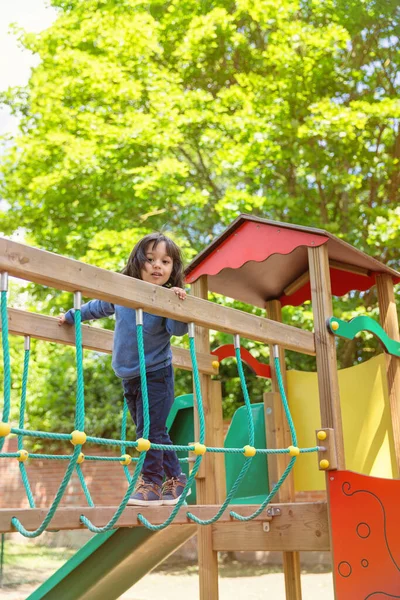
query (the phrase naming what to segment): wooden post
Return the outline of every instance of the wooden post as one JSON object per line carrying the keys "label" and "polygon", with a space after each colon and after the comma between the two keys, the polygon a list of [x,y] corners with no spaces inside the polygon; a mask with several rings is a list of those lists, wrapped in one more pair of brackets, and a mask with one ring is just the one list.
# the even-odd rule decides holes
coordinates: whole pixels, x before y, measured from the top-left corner
{"label": "wooden post", "polygon": [[[218,600],[218,553],[213,550],[212,535],[212,526],[198,526],[197,534],[198,548],[200,600]],[[215,483],[216,474],[215,461],[212,460],[215,455],[206,453],[204,457],[196,479],[196,495],[198,504],[217,504],[217,495]],[[217,410],[212,401],[212,383],[210,375],[201,374],[200,379],[202,392],[206,431],[206,445],[214,446],[215,425],[212,418],[217,418]],[[195,327],[195,333],[196,351],[202,352],[206,348],[210,352],[209,339],[209,331],[203,328]],[[207,276],[203,276],[191,285],[191,294],[205,300],[208,296],[208,285]],[[194,409],[195,441],[199,440],[199,428],[197,410]],[[220,405],[219,410],[222,430],[222,405]]]}
{"label": "wooden post", "polygon": [[[399,477],[400,471],[400,358],[391,355],[386,353],[386,366],[389,397],[395,451],[396,457],[397,472],[396,476]],[[399,325],[394,295],[393,278],[387,274],[380,274],[376,278],[381,324],[386,333],[395,340],[399,342]]]}
{"label": "wooden post", "polygon": [[[327,321],[333,314],[331,287],[327,245],[325,244],[317,248],[308,248],[308,254],[312,305],[314,321],[314,329],[316,352],[316,359],[322,428],[330,428],[334,430],[337,454],[337,468],[341,470],[345,469],[345,460],[339,389],[337,366],[335,337],[328,331]],[[328,481],[330,471],[326,472],[328,516],[330,543],[332,549],[332,529],[330,517],[330,499]],[[334,593],[336,599],[335,577],[333,577]]]}
{"label": "wooden post", "polygon": [[321,428],[334,428],[336,444],[338,469],[345,469],[344,447],[337,368],[336,349],[335,337],[327,329],[327,319],[333,316],[330,276],[327,245],[325,244],[317,248],[309,248],[308,250],[314,329],[316,352],[316,358],[321,417]]}
{"label": "wooden post", "polygon": [[[280,395],[273,357],[273,347],[269,345],[272,388],[272,394],[265,394],[264,404],[267,408],[265,416],[267,431],[274,431],[274,444],[276,448],[285,448],[292,444],[290,431]],[[284,552],[283,556],[286,596],[287,600],[301,600],[302,596],[301,589],[301,580],[300,557],[299,552]],[[278,455],[273,458],[269,456],[269,466],[270,482],[275,483],[282,475],[287,465],[288,460],[286,455]],[[281,502],[291,502],[295,500],[294,479],[291,473],[281,487],[277,494],[277,499]],[[267,314],[269,319],[282,323],[282,314],[281,303],[277,300],[273,300],[266,303]],[[283,382],[286,392],[287,388],[285,358],[284,350],[279,346],[279,357]],[[273,440],[266,440],[269,444]]]}

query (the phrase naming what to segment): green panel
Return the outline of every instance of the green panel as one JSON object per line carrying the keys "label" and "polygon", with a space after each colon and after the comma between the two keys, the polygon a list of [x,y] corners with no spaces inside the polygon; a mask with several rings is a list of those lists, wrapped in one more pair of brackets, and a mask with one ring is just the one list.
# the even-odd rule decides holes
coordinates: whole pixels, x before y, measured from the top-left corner
{"label": "green panel", "polygon": [[395,356],[400,357],[400,342],[397,341],[389,337],[379,323],[370,317],[364,316],[358,316],[348,322],[337,318],[329,318],[328,325],[331,332],[340,337],[352,340],[357,334],[363,331],[367,331],[374,334],[382,344],[387,353]]}
{"label": "green panel", "polygon": [[[240,484],[232,499],[232,503],[257,503],[259,498],[262,497],[261,503],[269,492],[268,465],[266,455],[257,455],[252,458],[252,461],[244,479]],[[246,406],[238,408],[234,415],[226,437],[224,447],[226,448],[233,447],[237,448],[246,446],[249,440],[247,423]],[[264,408],[264,403],[251,404],[252,415],[254,423],[255,437],[255,448],[266,448],[266,442]],[[225,454],[225,460],[227,493],[231,489],[246,459],[242,454]]]}

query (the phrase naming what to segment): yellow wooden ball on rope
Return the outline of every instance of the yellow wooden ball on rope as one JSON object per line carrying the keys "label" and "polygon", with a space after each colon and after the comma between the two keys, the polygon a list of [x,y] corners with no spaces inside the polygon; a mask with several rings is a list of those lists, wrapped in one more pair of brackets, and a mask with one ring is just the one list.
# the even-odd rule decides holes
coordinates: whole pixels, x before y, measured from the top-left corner
{"label": "yellow wooden ball on rope", "polygon": [[132,460],[131,456],[127,454],[125,454],[121,456],[120,464],[126,466],[130,464]]}
{"label": "yellow wooden ball on rope", "polygon": [[19,462],[24,462],[28,459],[29,455],[29,453],[24,449],[22,449],[18,451],[19,457],[18,455],[17,459]]}
{"label": "yellow wooden ball on rope", "polygon": [[0,437],[4,437],[10,434],[11,430],[11,424],[9,423],[4,422],[0,422]]}
{"label": "yellow wooden ball on rope", "polygon": [[243,449],[243,453],[245,457],[252,457],[256,455],[256,449],[253,447],[249,445],[245,445]]}
{"label": "yellow wooden ball on rope", "polygon": [[148,439],[140,438],[137,441],[137,450],[140,452],[149,450],[151,446],[151,442]]}
{"label": "yellow wooden ball on rope", "polygon": [[84,462],[85,458],[84,452],[83,454],[82,451],[79,455],[77,460],[77,464],[82,464]]}
{"label": "yellow wooden ball on rope", "polygon": [[207,449],[205,445],[200,443],[196,443],[192,446],[194,446],[193,452],[197,455],[203,455],[206,453]]}
{"label": "yellow wooden ball on rope", "polygon": [[289,455],[293,457],[294,456],[298,456],[300,453],[300,449],[297,447],[293,446],[289,446],[288,448],[289,452]]}
{"label": "yellow wooden ball on rope", "polygon": [[86,442],[87,436],[85,432],[83,431],[76,430],[71,433],[71,438],[70,442],[75,446],[78,445],[82,445]]}

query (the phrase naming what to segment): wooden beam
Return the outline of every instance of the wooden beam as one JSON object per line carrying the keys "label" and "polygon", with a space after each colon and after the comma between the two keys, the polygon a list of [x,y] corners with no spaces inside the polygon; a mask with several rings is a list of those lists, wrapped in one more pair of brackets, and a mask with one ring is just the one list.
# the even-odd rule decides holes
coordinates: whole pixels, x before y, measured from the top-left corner
{"label": "wooden beam", "polygon": [[[282,400],[280,395],[274,358],[273,347],[269,346],[272,389],[271,400],[273,410],[274,432],[274,442],[277,448],[284,448],[290,446],[292,443],[289,425],[285,414]],[[298,552],[284,552],[283,557],[286,596],[287,600],[301,600],[302,596],[301,589],[301,579],[300,556]],[[277,499],[281,502],[291,502],[295,500],[294,480],[292,471],[277,493]],[[266,303],[267,314],[269,318],[282,323],[282,309],[280,301],[273,300]],[[271,475],[276,467],[278,479],[274,480],[274,484],[281,477],[289,462],[288,456],[279,454],[274,457],[270,456],[268,461],[275,460],[277,464],[270,469]],[[284,349],[279,347],[279,359],[283,384],[287,393],[287,385],[285,355]]]}
{"label": "wooden beam", "polygon": [[333,260],[329,260],[329,266],[332,268],[359,275],[366,277],[368,277],[371,275],[371,271],[365,268]]}
{"label": "wooden beam", "polygon": [[[218,581],[218,553],[212,549],[212,531],[210,526],[199,526],[197,535],[199,574],[199,600],[219,599]],[[213,504],[217,502],[217,494],[215,485],[216,475],[216,467],[215,456],[208,453],[203,458],[196,479],[196,500],[201,504]],[[205,440],[206,445],[215,446],[216,436],[213,428],[212,417],[213,410],[211,406],[211,377],[206,375],[200,375],[200,382],[202,394],[206,435]],[[208,299],[208,276],[203,276],[191,285],[191,293],[204,301]],[[195,334],[196,348],[203,352],[210,352],[209,337],[209,332],[206,328],[196,327]],[[195,430],[196,442],[199,438],[199,430],[198,413],[195,406]],[[214,407],[217,417],[221,419],[222,427],[222,401],[220,407]]]}
{"label": "wooden beam", "polygon": [[[56,318],[11,308],[8,311],[8,325],[9,333],[16,335],[25,336],[66,345],[75,346],[75,339],[74,328],[67,325],[60,327]],[[82,332],[83,348],[108,354],[112,352],[113,338],[113,332],[108,330],[82,324]],[[190,352],[183,348],[172,346],[173,367],[192,371]],[[213,368],[212,363],[215,359],[214,355],[197,352],[197,359],[200,372],[211,374],[217,374],[217,369]]]}
{"label": "wooden beam", "polygon": [[287,349],[314,355],[315,351],[314,337],[312,333],[287,325],[280,324],[239,310],[223,306],[190,296],[183,302],[168,289],[120,274],[111,272],[48,252],[0,238],[0,271],[5,271],[14,276],[37,283],[72,292],[80,290],[85,297],[96,298],[132,308],[142,308],[146,311],[185,322],[194,322],[199,326],[231,334],[238,333],[244,337],[267,343],[276,343]]}
{"label": "wooden beam", "polygon": [[[80,516],[83,515],[90,519],[96,526],[101,527],[108,523],[119,507],[99,507],[91,508],[87,507],[67,507],[58,508],[47,529],[67,530],[86,529],[80,520]],[[141,514],[154,524],[161,524],[168,518],[172,511],[173,507],[164,506],[152,507],[139,507],[127,506],[113,528],[124,527],[143,527],[137,516]],[[13,517],[18,518],[27,530],[35,530],[41,525],[49,510],[45,508],[29,509],[8,509],[0,509],[0,531],[5,533],[15,531],[11,523]],[[174,519],[173,525],[186,525],[191,523],[197,527],[186,515],[190,511],[201,519],[210,519],[217,513],[220,507],[219,505],[196,506],[183,506]],[[232,522],[230,511],[235,510],[242,514],[249,516],[253,513],[256,506],[232,505],[220,517],[220,522]],[[264,522],[272,520],[265,510],[257,519]],[[207,527],[202,527],[202,529],[212,531]]]}
{"label": "wooden beam", "polygon": [[290,296],[296,292],[304,286],[305,284],[309,282],[310,277],[309,276],[309,271],[307,271],[301,275],[284,289],[284,293],[286,296]]}
{"label": "wooden beam", "polygon": [[321,418],[321,427],[334,429],[336,442],[338,468],[342,470],[345,468],[345,459],[338,379],[335,338],[327,329],[327,319],[333,315],[332,300],[327,246],[323,245],[318,248],[309,248],[308,252],[311,282],[312,305],[314,320],[314,329],[317,352],[316,356]]}
{"label": "wooden beam", "polygon": [[218,523],[213,524],[213,546],[216,551],[280,551],[291,554],[301,551],[329,551],[330,549],[327,507],[325,502],[318,503],[301,503],[269,505],[278,507],[281,511],[281,515],[274,517],[269,525],[269,531],[265,531],[265,524],[253,521],[243,522]]}
{"label": "wooden beam", "polygon": [[[330,268],[363,276],[368,277],[371,275],[371,271],[367,269],[353,265],[348,264],[338,261],[333,260],[329,260],[329,264]],[[284,289],[284,295],[289,296],[293,294],[303,287],[310,279],[309,271],[306,271]]]}
{"label": "wooden beam", "polygon": [[[337,366],[335,337],[328,331],[327,321],[333,314],[331,287],[327,244],[315,248],[308,248],[312,305],[314,321],[314,329],[316,348],[316,359],[321,419],[321,428],[333,429],[335,438],[337,455],[337,467],[341,470],[345,470],[345,458]],[[328,516],[329,536],[332,542],[332,528],[329,516]],[[327,471],[325,476],[327,489],[329,490],[328,479],[331,471]],[[328,491],[328,515],[330,514],[330,495]],[[337,597],[335,588],[335,598]]]}
{"label": "wooden beam", "polygon": [[[393,435],[396,458],[397,470],[397,477],[399,477],[400,471],[400,358],[390,355],[386,353],[386,369]],[[387,274],[380,274],[376,278],[381,325],[387,334],[394,340],[399,341],[399,325],[394,294],[394,286],[392,277]]]}

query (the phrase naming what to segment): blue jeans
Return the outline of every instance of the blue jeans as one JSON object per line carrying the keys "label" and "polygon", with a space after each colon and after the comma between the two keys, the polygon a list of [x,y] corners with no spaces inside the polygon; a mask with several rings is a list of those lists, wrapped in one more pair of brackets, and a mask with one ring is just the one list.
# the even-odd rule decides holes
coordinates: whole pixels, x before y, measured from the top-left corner
{"label": "blue jeans", "polygon": [[[155,443],[172,445],[172,443],[166,428],[166,421],[174,400],[174,377],[172,365],[147,374],[147,382],[149,405],[150,429],[148,438]],[[147,480],[161,485],[165,474],[167,478],[178,477],[182,471],[176,452],[150,449],[147,453],[143,466],[142,475]],[[140,376],[135,378],[122,380],[125,398],[132,418],[136,426],[137,439],[142,437],[144,424],[143,415],[143,407]]]}

